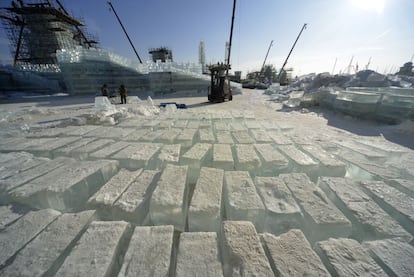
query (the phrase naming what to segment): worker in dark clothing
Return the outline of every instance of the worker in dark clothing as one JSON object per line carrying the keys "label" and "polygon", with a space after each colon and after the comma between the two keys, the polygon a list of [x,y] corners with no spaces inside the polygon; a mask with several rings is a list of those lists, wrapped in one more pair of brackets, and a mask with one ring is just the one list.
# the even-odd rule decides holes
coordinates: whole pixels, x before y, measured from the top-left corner
{"label": "worker in dark clothing", "polygon": [[107,85],[105,84],[104,84],[101,89],[102,95],[103,96],[107,97],[109,96],[108,89]]}
{"label": "worker in dark clothing", "polygon": [[121,98],[121,104],[126,104],[127,91],[126,87],[122,84],[119,89],[119,91]]}

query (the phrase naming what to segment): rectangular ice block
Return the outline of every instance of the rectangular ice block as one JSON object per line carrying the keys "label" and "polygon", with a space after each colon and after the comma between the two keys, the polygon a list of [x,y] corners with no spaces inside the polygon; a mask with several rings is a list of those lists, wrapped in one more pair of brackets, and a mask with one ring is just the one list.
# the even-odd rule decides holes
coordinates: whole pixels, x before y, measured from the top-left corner
{"label": "rectangular ice block", "polygon": [[219,256],[217,232],[185,232],[180,235],[179,247],[177,255],[176,276],[194,276],[205,277],[216,276],[218,277],[223,276],[223,271]]}
{"label": "rectangular ice block", "polygon": [[321,189],[311,182],[305,174],[301,173],[296,173],[292,174],[282,174],[280,176],[291,191],[295,199],[301,208],[304,215],[305,222],[304,231],[311,240],[315,241],[332,237],[348,237],[351,233],[352,226],[351,223],[343,214],[328,198]]}
{"label": "rectangular ice block", "polygon": [[129,227],[128,223],[121,221],[93,221],[90,225],[63,263],[57,272],[55,276],[113,276],[116,264],[120,261],[118,256],[122,246],[122,241],[126,232]]}
{"label": "rectangular ice block", "polygon": [[292,194],[281,178],[275,177],[256,177],[255,181],[256,187],[266,208],[266,218],[264,230],[274,234],[279,234],[288,230],[301,227],[303,223],[303,216],[301,211]]}
{"label": "rectangular ice block", "polygon": [[284,276],[288,277],[293,275],[298,276],[331,276],[323,264],[320,258],[314,251],[302,232],[297,229],[293,229],[277,237],[268,233],[260,234],[261,239],[270,262],[274,271],[278,273],[278,276],[284,277]]}
{"label": "rectangular ice block", "polygon": [[149,211],[151,220],[154,225],[173,225],[177,230],[184,231],[186,221],[188,205],[188,199],[187,176],[188,166],[178,166],[169,164],[163,171],[151,198]]}
{"label": "rectangular ice block", "polygon": [[258,194],[257,194],[255,186],[248,172],[246,171],[225,171],[225,184],[223,197],[227,219],[232,220],[248,220],[254,223],[255,227],[260,231],[263,230],[265,215],[265,208]]}
{"label": "rectangular ice block", "polygon": [[222,255],[224,276],[267,276],[265,277],[275,276],[272,270],[263,248],[261,244],[260,239],[253,224],[248,221],[223,221],[221,231],[221,240],[220,242]]}
{"label": "rectangular ice block", "polygon": [[169,226],[153,226],[149,227],[145,226],[136,226],[128,246],[121,269],[118,276],[132,277],[139,276],[170,276],[169,271],[171,260],[173,243],[174,228],[170,224]]}
{"label": "rectangular ice block", "polygon": [[188,223],[190,231],[206,231],[219,232],[221,220],[222,190],[224,174],[224,170],[220,169],[203,167],[200,172],[200,175],[197,181],[188,211]]}

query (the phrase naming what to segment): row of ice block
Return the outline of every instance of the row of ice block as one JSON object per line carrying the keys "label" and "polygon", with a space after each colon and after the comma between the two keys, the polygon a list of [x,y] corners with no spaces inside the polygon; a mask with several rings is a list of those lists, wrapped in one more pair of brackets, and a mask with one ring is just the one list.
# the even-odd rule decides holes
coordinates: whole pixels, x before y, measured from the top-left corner
{"label": "row of ice block", "polygon": [[361,242],[346,238],[332,238],[318,242],[312,245],[301,230],[293,229],[278,236],[268,233],[258,232],[250,221],[223,221],[218,232],[183,232],[175,234],[173,225],[151,226],[134,226],[124,221],[99,221],[94,210],[88,210],[77,213],[62,213],[49,209],[44,210],[27,212],[18,219],[5,227],[0,234],[2,249],[0,253],[0,276],[74,276],[240,276],[359,276],[363,275],[376,276],[412,276],[414,269],[412,262],[414,258],[414,247],[403,241],[396,239],[373,240]]}

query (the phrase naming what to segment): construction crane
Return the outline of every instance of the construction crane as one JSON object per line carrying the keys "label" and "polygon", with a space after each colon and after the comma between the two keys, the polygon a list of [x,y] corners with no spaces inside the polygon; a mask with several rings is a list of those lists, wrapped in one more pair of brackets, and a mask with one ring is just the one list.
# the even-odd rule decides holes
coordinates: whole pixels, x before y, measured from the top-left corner
{"label": "construction crane", "polygon": [[107,2],[111,9],[114,13],[118,21],[121,26],[121,27],[127,38],[140,63],[142,64],[142,61],[129,36],[124,26],[121,21],[112,4],[111,1],[109,1]]}
{"label": "construction crane", "polygon": [[[279,73],[277,78],[282,85],[281,79],[281,75],[284,71],[284,69],[293,50],[304,29],[306,29],[307,25],[306,23],[305,23],[302,28],[295,41],[284,63]],[[284,79],[283,84],[287,84],[287,80],[285,80]]]}

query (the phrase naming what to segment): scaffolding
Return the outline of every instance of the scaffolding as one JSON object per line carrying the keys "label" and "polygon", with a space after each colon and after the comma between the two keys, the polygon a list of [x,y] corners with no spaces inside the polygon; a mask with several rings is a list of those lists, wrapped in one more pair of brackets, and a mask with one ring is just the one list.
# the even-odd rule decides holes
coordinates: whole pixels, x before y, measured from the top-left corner
{"label": "scaffolding", "polygon": [[10,41],[10,49],[14,59],[14,64],[57,64],[56,51],[62,49],[73,49],[78,47],[87,48],[96,47],[98,43],[96,39],[92,36],[84,31],[84,24],[79,20],[74,18],[68,13],[59,0],[36,1],[20,0],[18,1],[11,1],[11,7],[1,8],[0,12],[0,16],[2,23]]}

